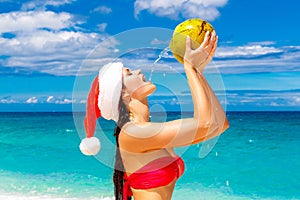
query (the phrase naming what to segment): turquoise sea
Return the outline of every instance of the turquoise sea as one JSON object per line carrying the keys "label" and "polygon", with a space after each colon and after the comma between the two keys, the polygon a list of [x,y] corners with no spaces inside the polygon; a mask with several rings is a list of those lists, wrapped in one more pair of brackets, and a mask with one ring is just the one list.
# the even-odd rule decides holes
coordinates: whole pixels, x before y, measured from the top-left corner
{"label": "turquoise sea", "polygon": [[[227,112],[231,127],[219,137],[217,142],[209,154],[203,158],[198,157],[201,145],[195,145],[188,148],[178,149],[186,164],[186,171],[176,184],[173,200],[191,200],[196,199],[203,200],[226,199],[230,200],[265,199],[300,199],[300,112]],[[109,160],[113,160],[114,152],[106,153],[104,144],[104,152],[100,151],[100,159],[93,157],[88,157],[81,154],[78,147],[80,138],[74,122],[72,113],[0,113],[0,200],[62,200],[66,199],[75,200],[108,200],[113,199],[112,169],[109,165],[101,161],[101,157],[105,157]],[[113,127],[110,121],[104,121],[99,122],[109,141],[113,141]],[[180,113],[171,112],[167,114],[168,119],[175,119],[180,117]]]}

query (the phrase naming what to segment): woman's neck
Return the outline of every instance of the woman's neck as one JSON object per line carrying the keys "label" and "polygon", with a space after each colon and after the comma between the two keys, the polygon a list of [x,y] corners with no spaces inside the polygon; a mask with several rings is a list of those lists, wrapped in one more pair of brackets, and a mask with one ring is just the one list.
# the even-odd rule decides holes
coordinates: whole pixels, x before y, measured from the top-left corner
{"label": "woman's neck", "polygon": [[149,120],[149,112],[148,103],[147,99],[139,100],[135,99],[131,99],[130,103],[129,104],[129,109],[131,121],[138,122],[148,122]]}

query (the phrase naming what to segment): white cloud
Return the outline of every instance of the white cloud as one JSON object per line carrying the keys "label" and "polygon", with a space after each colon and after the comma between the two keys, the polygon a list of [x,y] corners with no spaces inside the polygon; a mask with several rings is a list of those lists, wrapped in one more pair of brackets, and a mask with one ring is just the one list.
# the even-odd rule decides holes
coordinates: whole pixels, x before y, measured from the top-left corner
{"label": "white cloud", "polygon": [[293,97],[295,101],[295,102],[300,103],[300,97],[294,96],[296,97]]}
{"label": "white cloud", "polygon": [[220,14],[218,10],[219,7],[223,7],[227,2],[227,0],[163,0],[165,1],[157,0],[136,0],[134,4],[135,12],[135,17],[139,17],[137,16],[142,12],[140,11],[146,10],[150,13],[162,17],[168,17],[172,19],[176,19],[180,16],[183,16],[185,18],[198,17],[207,20],[213,20],[217,18]]}
{"label": "white cloud", "polygon": [[9,104],[18,103],[37,104],[69,104],[78,102],[81,104],[87,103],[86,102],[86,95],[83,96],[76,99],[72,99],[71,94],[66,96],[62,96],[58,95],[59,96],[50,95],[38,94],[34,96],[31,96],[31,97],[26,94],[20,94],[16,93],[11,96],[8,96],[0,97],[0,104]]}
{"label": "white cloud", "polygon": [[5,104],[16,103],[16,101],[12,99],[1,99],[0,102],[1,103]]}
{"label": "white cloud", "polygon": [[213,61],[215,61],[209,65],[214,65],[223,73],[230,73],[234,74],[239,73],[270,72],[296,71],[300,71],[300,50],[299,46],[277,46],[251,45],[245,45],[243,46],[222,46],[218,47]]}
{"label": "white cloud", "polygon": [[[244,73],[267,72],[300,71],[300,51],[295,47],[278,46],[276,47],[272,46],[254,45],[244,45],[240,46],[224,46],[219,47],[213,60],[206,68],[206,73],[213,73],[218,70],[222,73],[229,73],[233,74]],[[124,64],[133,68],[139,68],[145,71],[150,71],[154,61],[158,56],[158,52],[149,50],[142,51],[139,49],[138,53],[134,55],[134,50],[130,51],[130,55],[122,54],[121,60]],[[172,53],[169,52],[168,55],[164,55],[162,60],[155,64],[156,71],[175,72],[182,72],[183,70],[182,65],[177,62],[173,57]],[[113,56],[109,56],[113,50],[109,52],[103,53],[108,57],[103,57],[99,53],[92,57],[92,59],[86,60],[84,64],[86,66],[94,66],[93,70],[102,65],[113,60]],[[152,42],[160,42],[154,39],[153,38]],[[105,52],[103,49],[99,52]]]}
{"label": "white cloud", "polygon": [[75,75],[81,64],[81,63],[88,54],[95,46],[99,41],[101,39],[99,35],[94,33],[88,33],[68,31],[54,31],[39,30],[31,32],[18,34],[15,38],[0,38],[0,55],[5,55],[10,57],[3,61],[2,66],[7,67],[13,67],[17,66],[26,68],[32,71],[38,71],[40,72],[58,75]]}
{"label": "white cloud", "polygon": [[46,101],[47,103],[51,103],[53,101],[54,97],[55,96],[49,96]]}
{"label": "white cloud", "polygon": [[300,99],[299,94],[298,96],[294,96],[291,98],[290,105],[293,106],[300,106]]}
{"label": "white cloud", "polygon": [[248,99],[243,99],[245,100],[240,100],[240,103],[248,103],[255,102],[255,100],[253,98],[252,100]]}
{"label": "white cloud", "polygon": [[[0,14],[0,55],[5,57],[0,59],[1,67],[19,68],[20,66],[23,70],[33,71],[57,75],[76,75],[79,68],[86,57],[95,47],[101,41],[107,38],[107,34],[89,33],[74,30],[78,29],[75,25],[79,23],[74,21],[75,18],[69,13],[57,13],[50,11],[36,10],[38,11],[18,12],[13,12]],[[102,43],[102,47],[97,49],[99,56],[100,54],[102,59],[105,55],[114,58],[111,53],[118,53],[118,49],[114,48],[115,43],[111,39]],[[61,2],[56,0],[54,1],[45,1],[43,4],[57,6],[63,4],[73,2],[68,0]],[[98,25],[100,31],[104,32],[107,26],[106,22]],[[2,33],[13,33],[9,37]],[[38,1],[30,1],[33,5],[38,3]],[[88,71],[92,69],[84,69]]]}
{"label": "white cloud", "polygon": [[169,40],[165,41],[160,40],[156,38],[154,38],[150,43],[151,45],[155,45],[164,44],[168,45],[170,42]]}
{"label": "white cloud", "polygon": [[[241,46],[224,46],[218,47],[216,54],[213,60],[205,69],[207,73],[214,73],[218,70],[222,73],[229,73],[233,74],[244,73],[267,72],[300,71],[300,51],[297,51],[297,47],[276,46],[278,47],[271,46],[255,45],[243,45]],[[124,64],[133,68],[139,68],[145,71],[150,71],[154,61],[158,56],[158,52],[150,49],[142,51],[139,49],[135,55],[134,50],[130,51],[130,55],[122,54],[121,60]],[[164,55],[162,60],[155,64],[156,71],[175,72],[182,72],[183,70],[182,65],[177,62],[173,57],[172,53],[168,52],[168,55]],[[93,59],[84,61],[86,66],[96,66],[92,69],[95,69],[105,63],[113,60],[113,57],[101,57],[101,54],[96,54]],[[151,43],[161,43],[154,38]]]}
{"label": "white cloud", "polygon": [[30,1],[23,4],[21,9],[24,10],[44,10],[48,5],[57,7],[62,5],[69,4],[75,1],[76,0],[42,0],[44,1],[38,0],[33,0],[35,1]]}
{"label": "white cloud", "polygon": [[247,44],[250,45],[264,45],[262,46],[269,45],[273,45],[277,43],[274,41],[262,41],[260,42],[251,42]]}
{"label": "white cloud", "polygon": [[104,32],[107,26],[107,23],[102,23],[97,25],[99,31]]}
{"label": "white cloud", "polygon": [[35,97],[31,97],[25,101],[27,102],[25,103],[30,103],[28,104],[33,103],[34,104],[38,102],[38,99]]}
{"label": "white cloud", "polygon": [[55,104],[69,104],[73,103],[73,100],[65,98],[62,100],[57,100],[56,99]]}
{"label": "white cloud", "polygon": [[102,14],[108,14],[112,12],[112,9],[108,7],[104,6],[100,6],[98,7],[94,9],[93,8],[93,12],[98,12]]}
{"label": "white cloud", "polygon": [[300,105],[299,92],[294,90],[272,91],[273,90],[263,91],[255,90],[251,91],[247,90],[247,91],[240,90],[238,95],[234,96],[230,95],[232,91],[228,90],[230,91],[227,91],[227,100],[229,103],[229,105],[242,106],[258,106],[262,107],[267,106],[277,107],[281,106],[298,106]]}
{"label": "white cloud", "polygon": [[[16,96],[13,97],[16,99],[18,99],[19,102],[23,102],[25,101],[27,103],[32,103],[37,104],[35,103],[48,104],[67,104],[76,103],[77,100],[73,99],[69,96],[57,96],[49,95],[47,96],[43,95],[39,95],[27,98],[27,99],[21,96],[16,95]],[[79,101],[82,100],[86,100],[84,99],[78,99]],[[3,98],[4,100],[6,99],[4,98]],[[7,100],[9,100],[8,98]]]}
{"label": "white cloud", "polygon": [[80,100],[79,103],[82,104],[86,104],[87,100]]}
{"label": "white cloud", "polygon": [[264,55],[274,53],[279,53],[284,51],[282,50],[274,47],[270,47],[259,45],[246,45],[244,46],[238,46],[222,47],[218,47],[216,52],[215,55],[215,56],[219,58],[226,57],[239,57],[244,56],[242,57],[257,56]]}
{"label": "white cloud", "polygon": [[20,31],[23,32],[28,31],[32,31],[37,29],[46,28],[54,30],[58,30],[69,27],[75,24],[71,21],[72,16],[68,13],[55,13],[51,11],[31,11],[29,12],[13,12],[0,14],[0,33],[11,32],[16,32]]}
{"label": "white cloud", "polygon": [[[6,49],[0,49],[0,54],[5,55],[16,55],[20,56],[21,55],[28,56],[32,55],[32,56],[36,55],[35,52],[39,55],[46,55],[57,52],[61,54],[62,53],[67,53],[66,50],[70,50],[67,55],[78,53],[79,48],[84,48],[87,43],[89,47],[93,41],[98,39],[97,35],[92,33],[88,34],[80,32],[66,31],[58,31],[56,32],[41,30],[33,32],[20,34],[17,37],[9,39],[10,38],[1,38],[0,45]],[[72,46],[73,50],[70,48]]]}
{"label": "white cloud", "polygon": [[276,107],[281,105],[275,102],[271,102],[270,105],[271,106],[273,106]]}
{"label": "white cloud", "polygon": [[[113,38],[106,40],[107,34],[88,33],[77,31],[73,31],[76,25],[74,18],[70,13],[56,13],[49,11],[30,11],[28,12],[15,12],[0,14],[0,33],[5,33],[9,32],[13,33],[13,37],[0,36],[0,56],[3,56],[0,61],[2,67],[15,68],[20,67],[24,70],[33,71],[61,76],[62,75],[76,75],[81,66],[81,75],[86,75],[98,71],[99,67],[108,62],[112,61],[121,54],[120,49],[124,49],[122,45],[123,41],[119,41]],[[299,70],[300,51],[298,46],[275,47],[269,40],[264,42],[254,43],[241,46],[222,46],[218,47],[215,57],[216,59],[215,64],[222,72],[229,73],[240,73],[270,71]],[[134,58],[124,58],[130,66],[137,66],[143,69],[149,69],[153,64],[153,55],[146,55],[142,53]],[[168,71],[170,63],[160,61],[157,65],[160,70]],[[183,71],[182,66],[174,59],[171,67],[178,71]],[[168,41],[163,41],[156,38],[152,38],[151,45],[163,44],[167,45]],[[203,5],[212,5],[217,6],[226,1],[214,1],[212,2],[202,1]],[[98,25],[99,31],[105,31],[107,24],[103,23]],[[163,7],[169,7],[163,2],[155,2]],[[172,54],[164,58],[171,60]],[[101,46],[94,49],[99,42]],[[173,1],[176,5],[180,1]],[[279,53],[277,57],[271,56]],[[93,54],[88,55],[93,49]]]}

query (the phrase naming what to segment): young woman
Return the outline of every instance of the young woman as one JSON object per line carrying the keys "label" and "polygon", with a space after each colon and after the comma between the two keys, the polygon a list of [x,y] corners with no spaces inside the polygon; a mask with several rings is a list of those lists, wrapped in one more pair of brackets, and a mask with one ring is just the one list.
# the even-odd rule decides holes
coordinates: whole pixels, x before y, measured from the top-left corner
{"label": "young woman", "polygon": [[122,63],[113,63],[102,68],[94,82],[88,97],[87,110],[85,121],[85,126],[87,134],[87,138],[82,141],[81,148],[82,152],[86,154],[96,154],[98,150],[93,150],[94,142],[99,143],[93,136],[95,128],[96,119],[101,116],[107,119],[113,119],[117,124],[115,132],[117,146],[114,177],[115,191],[115,196],[117,200],[124,200],[131,199],[131,195],[136,200],[167,200],[171,199],[175,184],[184,171],[184,164],[182,159],[174,153],[173,148],[195,144],[214,137],[224,132],[229,126],[226,116],[218,100],[206,80],[202,72],[204,68],[211,60],[217,45],[217,37],[214,31],[211,33],[207,32],[204,40],[198,49],[192,50],[189,36],[186,41],[186,49],[184,57],[184,69],[187,77],[191,92],[194,106],[194,114],[192,118],[182,119],[161,123],[157,123],[149,122],[149,110],[147,97],[155,91],[155,85],[150,82],[145,82],[145,77],[140,70],[131,71],[129,68],[124,67]]}

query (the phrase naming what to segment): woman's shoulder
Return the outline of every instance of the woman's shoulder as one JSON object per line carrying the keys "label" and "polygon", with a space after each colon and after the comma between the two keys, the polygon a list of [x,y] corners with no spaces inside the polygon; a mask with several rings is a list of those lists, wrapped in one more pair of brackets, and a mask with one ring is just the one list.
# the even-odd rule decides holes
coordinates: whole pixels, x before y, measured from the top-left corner
{"label": "woman's shoulder", "polygon": [[122,128],[120,132],[124,135],[127,135],[134,138],[143,139],[155,136],[158,132],[160,130],[161,130],[162,125],[161,123],[145,122],[127,122]]}
{"label": "woman's shoulder", "polygon": [[156,135],[159,134],[159,126],[157,123],[156,125],[151,122],[143,122],[139,123],[133,122],[127,122],[122,128],[119,135],[119,143],[120,147],[126,150],[130,151],[139,152],[143,151],[144,147],[143,148],[142,144],[148,145],[145,144],[146,142],[151,143],[151,139],[150,138],[154,139]]}

